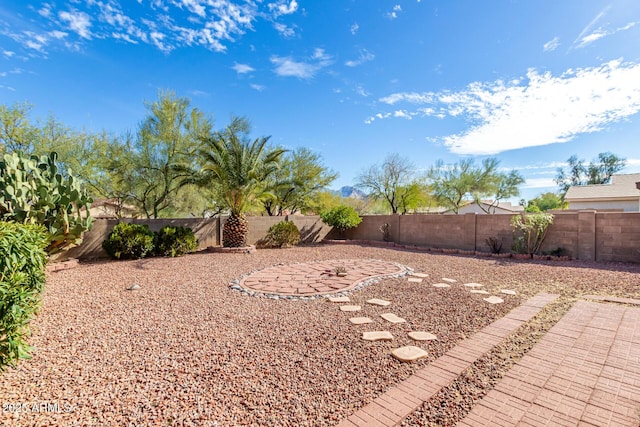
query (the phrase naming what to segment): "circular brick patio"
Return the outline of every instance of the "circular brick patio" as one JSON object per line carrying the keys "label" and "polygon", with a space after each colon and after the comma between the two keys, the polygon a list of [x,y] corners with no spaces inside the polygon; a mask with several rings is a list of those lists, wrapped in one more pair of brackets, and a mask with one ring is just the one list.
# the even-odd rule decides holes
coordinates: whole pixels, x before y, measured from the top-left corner
{"label": "circular brick patio", "polygon": [[[246,291],[264,294],[291,296],[309,296],[338,293],[351,290],[362,284],[388,277],[401,277],[412,271],[408,267],[392,262],[370,259],[346,259],[344,260],[330,260],[306,263],[273,266],[252,273],[240,280],[239,286]],[[335,274],[338,267],[345,267],[346,274],[343,278]]]}

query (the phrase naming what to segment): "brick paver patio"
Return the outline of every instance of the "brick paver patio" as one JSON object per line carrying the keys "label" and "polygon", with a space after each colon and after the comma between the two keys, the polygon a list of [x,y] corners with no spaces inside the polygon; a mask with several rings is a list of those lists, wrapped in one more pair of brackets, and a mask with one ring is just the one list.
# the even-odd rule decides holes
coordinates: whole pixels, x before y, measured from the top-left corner
{"label": "brick paver patio", "polygon": [[537,345],[514,366],[498,384],[474,408],[467,417],[457,425],[463,426],[491,425],[496,426],[610,426],[640,426],[640,308],[588,302],[576,302],[568,313],[549,331]]}
{"label": "brick paver patio", "polygon": [[[332,260],[275,266],[254,272],[241,280],[239,285],[244,289],[261,293],[270,294],[296,296],[306,296],[337,293],[350,290],[367,280],[380,279],[386,277],[398,277],[409,273],[411,269],[396,263],[371,259],[346,259],[344,260]],[[344,267],[347,274],[343,277],[335,275],[337,267]]]}

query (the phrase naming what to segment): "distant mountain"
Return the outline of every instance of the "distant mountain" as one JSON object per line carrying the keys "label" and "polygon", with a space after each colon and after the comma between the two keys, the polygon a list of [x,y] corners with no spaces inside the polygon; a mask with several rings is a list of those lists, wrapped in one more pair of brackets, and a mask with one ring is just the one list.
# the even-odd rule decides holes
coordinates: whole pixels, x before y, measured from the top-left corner
{"label": "distant mountain", "polygon": [[334,191],[334,193],[346,198],[364,199],[368,196],[365,193],[358,189],[354,187],[348,186],[344,186],[339,189],[340,190]]}

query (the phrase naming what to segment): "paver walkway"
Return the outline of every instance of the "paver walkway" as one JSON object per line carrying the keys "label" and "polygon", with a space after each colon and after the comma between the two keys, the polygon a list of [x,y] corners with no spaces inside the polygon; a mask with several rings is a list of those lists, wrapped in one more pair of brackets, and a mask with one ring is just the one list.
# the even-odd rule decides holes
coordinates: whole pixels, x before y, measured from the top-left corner
{"label": "paver walkway", "polygon": [[[254,272],[241,280],[239,285],[244,289],[261,293],[270,294],[296,296],[306,296],[337,293],[350,290],[367,280],[380,279],[386,277],[397,277],[408,274],[411,270],[406,267],[392,262],[370,259],[347,259],[343,260],[332,260],[275,266]],[[347,276],[340,277],[335,274],[336,267],[345,267]]]}
{"label": "paver walkway", "polygon": [[505,376],[474,408],[458,426],[540,426],[640,426],[640,308],[588,302],[577,302],[570,310]]}
{"label": "paver walkway", "polygon": [[339,423],[339,427],[372,426],[395,426],[438,392],[442,388],[450,384],[476,360],[488,352],[505,338],[534,316],[547,304],[556,299],[558,295],[540,294],[530,299],[520,306],[513,310],[504,317],[494,322],[469,338],[465,340],[432,363],[416,372],[413,376],[393,387],[370,403]]}

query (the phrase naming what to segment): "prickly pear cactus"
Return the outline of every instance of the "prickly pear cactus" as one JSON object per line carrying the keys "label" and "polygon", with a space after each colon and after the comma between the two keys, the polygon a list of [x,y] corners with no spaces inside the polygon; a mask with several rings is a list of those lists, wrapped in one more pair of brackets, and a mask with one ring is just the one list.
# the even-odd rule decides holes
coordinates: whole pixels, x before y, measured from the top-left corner
{"label": "prickly pear cactus", "polygon": [[5,154],[0,162],[0,215],[2,220],[30,224],[41,224],[48,230],[49,245],[46,249],[49,255],[68,249],[82,242],[82,233],[92,227],[92,219],[89,214],[89,208],[92,201],[87,195],[79,181],[75,179],[71,172],[61,174],[56,164],[57,153],[53,152],[42,157],[28,156],[21,153]]}

